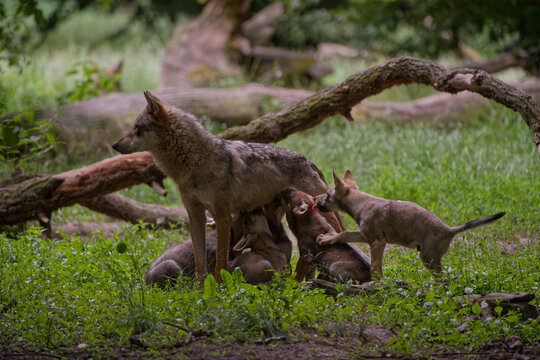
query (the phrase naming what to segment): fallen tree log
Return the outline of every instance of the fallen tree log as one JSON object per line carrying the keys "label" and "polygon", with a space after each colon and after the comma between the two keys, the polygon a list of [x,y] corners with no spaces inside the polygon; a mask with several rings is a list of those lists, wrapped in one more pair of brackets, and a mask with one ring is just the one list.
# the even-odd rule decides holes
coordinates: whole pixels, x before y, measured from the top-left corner
{"label": "fallen tree log", "polygon": [[147,224],[154,224],[156,227],[168,229],[171,225],[182,224],[189,224],[189,218],[187,212],[184,208],[171,207],[155,204],[146,204],[138,202],[123,195],[117,194],[109,194],[97,197],[80,199],[78,203],[90,209],[107,215],[113,218],[136,224],[140,221]]}
{"label": "fallen tree log", "polygon": [[519,67],[524,68],[527,62],[526,54],[519,54],[515,55],[510,53],[502,53],[498,57],[485,61],[473,61],[465,62],[458,67],[453,69],[462,68],[468,68],[481,70],[485,71],[489,73],[494,73],[508,69],[514,67]]}
{"label": "fallen tree log", "polygon": [[[112,93],[82,102],[66,105],[57,109],[35,110],[35,118],[39,120],[50,119],[67,143],[67,152],[75,147],[82,144],[93,152],[106,148],[124,132],[131,127],[138,114],[146,105],[144,97],[139,94]],[[313,95],[312,91],[267,86],[254,83],[240,87],[225,89],[202,88],[184,89],[175,88],[155,90],[154,94],[165,102],[181,108],[198,116],[205,115],[214,120],[231,125],[242,125],[263,115],[264,104],[273,101],[284,106],[292,105]],[[412,101],[404,102],[380,102],[364,101],[352,107],[351,114],[354,120],[362,121],[367,118],[382,119],[390,118],[406,123],[430,118],[434,121],[440,121],[461,115],[468,108],[488,106],[490,101],[483,96],[467,91],[456,94],[436,94]],[[540,81],[533,80],[512,85],[532,95],[536,102],[540,101]],[[4,118],[12,118],[16,114],[10,114]]]}
{"label": "fallen tree log", "polygon": [[474,294],[459,296],[455,299],[458,303],[464,306],[470,306],[477,303],[482,305],[483,312],[483,316],[497,315],[495,309],[497,306],[501,307],[501,315],[507,314],[510,311],[515,311],[521,314],[522,320],[531,319],[536,319],[539,315],[537,307],[529,303],[536,298],[534,293],[515,293],[511,294],[507,293],[489,293],[487,294]]}
{"label": "fallen tree log", "polygon": [[[38,110],[34,112],[36,120],[50,119],[65,141],[68,152],[80,144],[94,152],[107,147],[122,134],[125,130],[130,128],[139,113],[147,105],[144,97],[139,94],[112,93],[82,102],[62,106],[56,109]],[[284,105],[289,105],[313,94],[311,91],[290,89],[254,84],[249,84],[241,87],[229,89],[184,89],[174,88],[157,90],[152,92],[165,102],[181,108],[198,116],[206,115],[212,119],[232,125],[244,124],[262,115],[265,101],[275,100]],[[11,118],[18,114],[10,114],[4,118]]]}
{"label": "fallen tree log", "polygon": [[138,184],[145,183],[158,190],[162,194],[166,194],[162,182],[165,176],[155,164],[152,156],[148,153],[134,153],[134,154],[118,156],[78,169],[54,175],[40,176],[23,179],[15,176],[0,185],[0,225],[10,225],[31,220],[38,220],[45,228],[50,228],[50,218],[53,211],[62,207],[72,205]]}

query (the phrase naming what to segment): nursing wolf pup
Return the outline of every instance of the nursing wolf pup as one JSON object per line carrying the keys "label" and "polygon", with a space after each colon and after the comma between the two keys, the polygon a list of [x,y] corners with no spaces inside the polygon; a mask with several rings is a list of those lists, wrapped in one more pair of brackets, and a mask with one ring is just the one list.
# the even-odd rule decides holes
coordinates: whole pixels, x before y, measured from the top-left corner
{"label": "nursing wolf pup", "polygon": [[264,215],[262,209],[258,208],[250,212],[241,212],[240,216],[244,221],[244,235],[234,247],[235,252],[250,248],[250,252],[244,252],[228,263],[226,268],[230,273],[236,268],[240,269],[246,281],[254,285],[269,282],[276,271],[280,273],[288,262],[287,258],[291,254],[281,250],[276,240],[281,240],[279,234],[273,234],[269,226],[267,219]]}
{"label": "nursing wolf pup", "polygon": [[371,256],[371,272],[375,278],[379,278],[383,275],[382,264],[383,253],[387,242],[411,248],[416,248],[425,267],[435,271],[434,275],[439,276],[442,271],[441,259],[448,250],[452,239],[461,232],[488,224],[504,216],[506,212],[501,212],[484,218],[470,221],[463,225],[455,227],[448,226],[438,217],[429,211],[414,203],[406,201],[395,201],[376,197],[360,191],[350,171],[348,169],[343,180],[333,173],[334,184],[326,193],[315,197],[316,205],[321,211],[342,211],[354,218],[358,225],[359,231],[346,231],[335,235],[324,234],[319,236],[317,241],[321,245],[349,242],[361,242],[369,244]]}
{"label": "nursing wolf pup", "polygon": [[[272,270],[281,271],[291,255],[290,247],[280,248],[280,245],[284,243],[281,231],[276,231],[268,226],[274,214],[263,213],[259,208],[249,213],[234,214],[232,222],[230,236],[230,245],[237,251],[230,251],[226,270],[232,271],[239,266],[247,282],[257,284],[269,281],[272,275]],[[180,244],[173,246],[166,250],[151,263],[145,274],[145,282],[150,285],[155,284],[164,288],[167,284],[174,285],[180,275],[191,277],[195,274],[195,267],[193,245],[191,239]],[[216,245],[217,241],[216,230],[212,229],[206,232],[206,247],[208,271],[212,271],[216,260]],[[241,251],[248,248],[252,250],[243,254]]]}
{"label": "nursing wolf pup", "polygon": [[[248,143],[237,141],[227,141],[205,130],[192,114],[187,113],[173,106],[167,106],[146,90],[144,94],[148,104],[146,108],[138,117],[131,131],[114,143],[112,148],[124,154],[140,151],[150,151],[158,165],[178,186],[181,199],[189,214],[190,230],[195,252],[196,274],[201,279],[206,273],[205,226],[206,220],[205,209],[211,213],[216,223],[217,237],[217,248],[215,272],[216,280],[221,281],[219,271],[225,267],[227,258],[231,213],[244,210],[249,211],[268,203],[283,189],[293,186],[315,196],[326,191],[328,187],[320,170],[302,155],[293,151],[266,144]],[[332,214],[327,220],[340,231],[343,224],[339,214]]]}

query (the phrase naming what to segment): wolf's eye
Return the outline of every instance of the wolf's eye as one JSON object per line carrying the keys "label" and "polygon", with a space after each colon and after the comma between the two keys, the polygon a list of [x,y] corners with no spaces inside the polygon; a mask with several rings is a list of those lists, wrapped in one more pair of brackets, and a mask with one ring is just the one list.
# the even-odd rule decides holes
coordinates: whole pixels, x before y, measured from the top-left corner
{"label": "wolf's eye", "polygon": [[142,127],[136,126],[133,128],[133,132],[135,136],[141,136],[143,131]]}

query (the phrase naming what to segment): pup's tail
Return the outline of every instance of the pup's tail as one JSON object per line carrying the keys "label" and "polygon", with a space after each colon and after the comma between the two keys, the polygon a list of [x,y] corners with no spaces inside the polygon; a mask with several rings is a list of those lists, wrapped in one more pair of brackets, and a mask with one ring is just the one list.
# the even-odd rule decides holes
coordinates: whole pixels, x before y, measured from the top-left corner
{"label": "pup's tail", "polygon": [[484,218],[472,220],[468,222],[463,225],[451,228],[452,233],[455,234],[474,228],[480,227],[488,224],[497,220],[502,217],[507,213],[505,212],[499,212],[499,213],[492,215],[489,216]]}

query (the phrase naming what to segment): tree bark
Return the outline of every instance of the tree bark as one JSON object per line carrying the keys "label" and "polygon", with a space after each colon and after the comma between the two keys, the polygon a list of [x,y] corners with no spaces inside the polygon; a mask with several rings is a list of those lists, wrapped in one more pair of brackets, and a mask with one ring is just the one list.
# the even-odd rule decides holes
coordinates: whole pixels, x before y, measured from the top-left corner
{"label": "tree bark", "polygon": [[146,183],[164,192],[162,181],[165,176],[156,166],[152,157],[148,152],[117,156],[79,169],[65,172],[61,174],[35,177],[18,182],[15,178],[11,184],[4,182],[0,188],[0,225],[10,225],[30,220],[38,220],[45,225],[50,224],[50,215],[54,210],[66,206],[70,206],[82,201],[120,190],[137,184]]}
{"label": "tree bark", "polygon": [[340,114],[352,121],[351,108],[366,98],[393,86],[415,83],[433,86],[436,90],[453,94],[466,90],[480,94],[484,97],[495,101],[519,113],[530,129],[531,135],[540,156],[540,109],[530,95],[480,70],[464,69],[450,70],[434,62],[410,57],[402,57],[392,59],[382,64],[353,75],[341,83],[321,91],[314,95],[280,111],[263,116],[246,125],[229,129],[220,134],[226,139],[256,142],[276,142],[283,139],[292,133],[314,127],[330,116]]}
{"label": "tree bark", "polygon": [[251,0],[211,0],[204,8],[200,16],[188,23],[179,27],[175,32],[172,39],[167,46],[162,64],[162,72],[161,87],[187,87],[201,85],[225,75],[229,76],[240,75],[241,71],[237,64],[233,62],[228,52],[228,48],[231,37],[239,28],[240,23],[246,16],[250,6]]}

